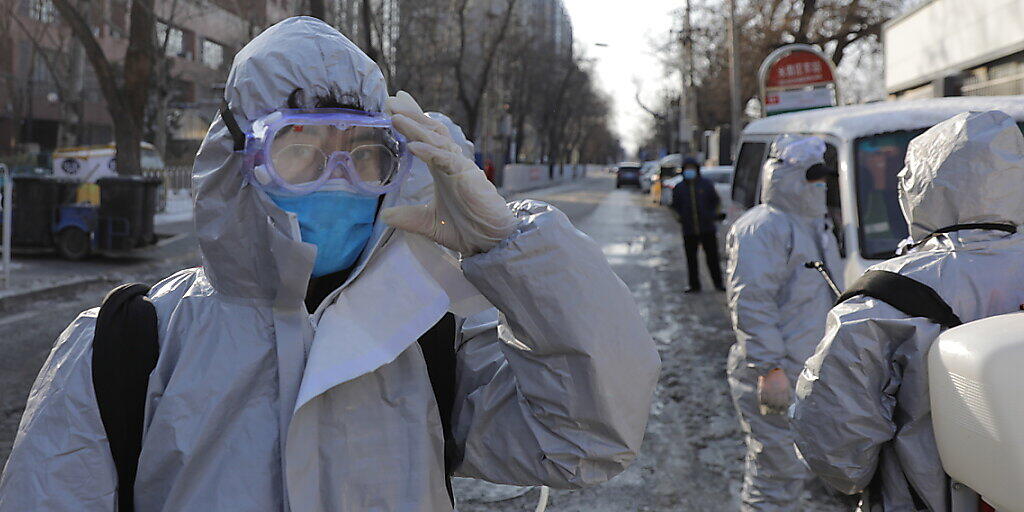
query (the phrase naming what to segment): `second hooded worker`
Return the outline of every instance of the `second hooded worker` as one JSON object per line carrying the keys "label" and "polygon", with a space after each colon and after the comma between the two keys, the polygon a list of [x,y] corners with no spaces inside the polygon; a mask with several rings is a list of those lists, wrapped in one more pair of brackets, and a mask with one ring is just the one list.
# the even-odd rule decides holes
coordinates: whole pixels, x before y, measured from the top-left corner
{"label": "second hooded worker", "polygon": [[[640,449],[660,360],[628,289],[609,268],[600,248],[551,206],[530,200],[506,204],[442,123],[425,115],[407,94],[388,99],[383,77],[375,63],[332,27],[311,18],[291,18],[264,31],[236,55],[225,90],[226,107],[210,128],[195,163],[196,225],[204,266],[180,271],[154,286],[147,296],[156,309],[159,356],[144,393],[145,426],[133,484],[117,473],[92,387],[92,345],[97,326],[96,309],[83,312],[58,339],[33,388],[0,484],[0,511],[130,511],[122,490],[133,488],[135,511],[437,511],[454,509],[445,481],[451,473],[500,483],[575,488],[604,482],[628,466]],[[471,284],[496,308],[458,315],[453,290]],[[461,253],[461,270],[442,288],[446,250]],[[410,169],[402,156],[405,145],[426,165]]]}
{"label": "second hooded worker", "polygon": [[[860,511],[950,511],[949,479],[942,469],[932,425],[927,362],[929,349],[944,327],[923,316],[910,315],[877,298],[858,294],[837,305],[828,313],[828,332],[799,378],[792,425],[799,435],[797,442],[811,468],[835,489],[851,494],[866,491]],[[906,254],[873,266],[866,275],[879,271],[897,274],[930,288],[962,323],[1019,310],[1024,302],[1024,235],[1017,230],[1024,221],[1024,137],[1013,118],[999,111],[962,113],[935,126],[910,142],[903,170],[899,174],[899,199],[912,241]]]}
{"label": "second hooded worker", "polygon": [[827,221],[825,178],[830,171],[822,166],[825,144],[820,138],[783,136],[773,144],[763,178],[762,204],[748,211],[735,222],[728,235],[727,298],[737,340],[729,354],[727,375],[747,446],[745,473],[741,496],[743,511],[796,511],[806,481],[812,476],[797,452],[785,412],[790,403],[793,386],[804,364],[824,334],[826,315],[836,296],[819,271],[805,267],[807,262],[820,261],[834,278],[839,279],[840,262],[837,242]]}

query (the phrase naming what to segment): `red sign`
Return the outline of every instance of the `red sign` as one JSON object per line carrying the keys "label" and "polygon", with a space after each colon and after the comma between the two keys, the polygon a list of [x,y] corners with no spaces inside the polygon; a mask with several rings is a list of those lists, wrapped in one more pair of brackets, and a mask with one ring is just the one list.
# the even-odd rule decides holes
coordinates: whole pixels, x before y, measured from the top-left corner
{"label": "red sign", "polygon": [[828,62],[818,55],[809,51],[795,50],[770,65],[765,83],[765,88],[796,87],[832,82],[836,79],[832,75],[832,69]]}

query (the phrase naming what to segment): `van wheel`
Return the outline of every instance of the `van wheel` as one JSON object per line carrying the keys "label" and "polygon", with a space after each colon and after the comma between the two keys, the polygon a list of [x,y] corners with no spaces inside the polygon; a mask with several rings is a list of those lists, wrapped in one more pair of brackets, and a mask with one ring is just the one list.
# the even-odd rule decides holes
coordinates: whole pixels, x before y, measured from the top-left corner
{"label": "van wheel", "polygon": [[91,251],[91,241],[88,233],[78,228],[72,227],[61,230],[56,237],[56,248],[59,255],[65,259],[75,261],[83,259],[89,255]]}

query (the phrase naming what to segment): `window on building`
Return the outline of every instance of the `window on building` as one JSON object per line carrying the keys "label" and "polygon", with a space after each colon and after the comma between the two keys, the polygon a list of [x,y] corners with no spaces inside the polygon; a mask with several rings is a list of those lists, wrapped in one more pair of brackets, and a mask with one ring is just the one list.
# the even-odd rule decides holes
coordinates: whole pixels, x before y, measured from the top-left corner
{"label": "window on building", "polygon": [[223,66],[224,60],[224,47],[216,42],[204,40],[202,44],[202,61],[205,65],[215,69],[219,69]]}
{"label": "window on building", "polygon": [[181,56],[184,50],[183,31],[177,28],[158,21],[156,24],[156,32],[158,44],[164,47],[166,56]]}
{"label": "window on building", "polygon": [[56,15],[56,10],[51,0],[29,0],[29,15],[31,19],[44,23],[51,23],[55,21]]}

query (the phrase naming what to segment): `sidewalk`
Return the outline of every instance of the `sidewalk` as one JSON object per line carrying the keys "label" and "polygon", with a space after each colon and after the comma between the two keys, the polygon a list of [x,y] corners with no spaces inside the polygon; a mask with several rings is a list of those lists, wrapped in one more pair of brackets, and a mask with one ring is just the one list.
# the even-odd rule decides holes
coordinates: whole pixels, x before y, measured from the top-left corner
{"label": "sidewalk", "polygon": [[154,220],[154,224],[158,226],[185,221],[190,221],[193,217],[193,200],[189,190],[176,190],[168,192],[166,207],[163,212],[156,214]]}

